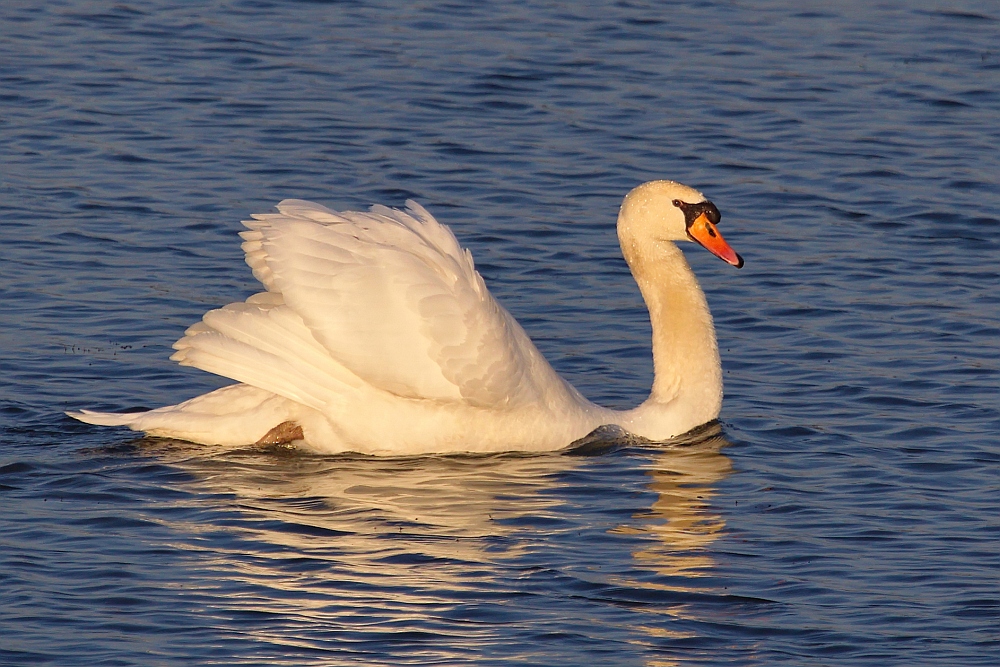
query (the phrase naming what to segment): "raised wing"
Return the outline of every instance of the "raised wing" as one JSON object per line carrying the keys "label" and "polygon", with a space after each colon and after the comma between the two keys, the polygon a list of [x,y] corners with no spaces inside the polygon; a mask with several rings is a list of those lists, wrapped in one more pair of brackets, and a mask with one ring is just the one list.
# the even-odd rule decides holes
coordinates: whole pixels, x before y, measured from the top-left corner
{"label": "raised wing", "polygon": [[[407,202],[406,212],[375,205],[370,212],[337,212],[302,200],[285,200],[278,205],[278,213],[254,215],[243,234],[247,263],[272,296],[258,296],[207,314],[177,345],[183,362],[263,387],[291,398],[289,386],[306,380],[320,348],[330,355],[323,375],[338,383],[355,384],[354,378],[402,397],[464,402],[481,408],[566,397],[572,391],[554,372],[516,322],[490,295],[467,250],[462,249],[452,233],[415,202]],[[240,364],[227,356],[241,345],[257,350],[246,359],[267,358],[270,367],[286,356],[298,375],[287,375],[287,390],[274,386],[275,379],[254,381],[261,372],[223,370]],[[297,388],[300,395],[326,395],[331,387]],[[275,322],[279,320],[291,335],[284,349]],[[209,343],[210,352],[198,351],[199,339]],[[226,358],[225,362],[208,361],[209,352]],[[221,345],[226,338],[239,345]]]}

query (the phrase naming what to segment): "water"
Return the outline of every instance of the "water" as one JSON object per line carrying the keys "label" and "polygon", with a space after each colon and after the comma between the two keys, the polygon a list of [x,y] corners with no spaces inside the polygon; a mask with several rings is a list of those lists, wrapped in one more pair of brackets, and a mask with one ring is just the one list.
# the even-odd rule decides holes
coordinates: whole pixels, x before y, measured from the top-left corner
{"label": "water", "polygon": [[[995,665],[1000,659],[1000,467],[998,241],[1000,198],[1000,10],[977,2],[794,3],[509,3],[490,7],[460,0],[445,4],[250,2],[105,4],[88,2],[8,3],[0,12],[0,250],[3,292],[0,481],[0,662],[13,665],[382,664],[821,665]],[[720,430],[661,447],[626,447],[579,456],[434,457],[380,460],[252,450],[223,452],[74,423],[60,411],[85,407],[112,410],[177,402],[225,382],[167,361],[169,345],[204,312],[256,290],[238,249],[239,220],[291,195],[345,208],[418,199],[470,246],[492,291],[518,318],[556,368],[592,399],[618,408],[642,401],[651,381],[648,321],[619,253],[613,223],[620,199],[635,183],[672,177],[706,191],[723,212],[723,232],[748,263],[738,272],[699,250],[688,253],[715,313],[727,384]]]}

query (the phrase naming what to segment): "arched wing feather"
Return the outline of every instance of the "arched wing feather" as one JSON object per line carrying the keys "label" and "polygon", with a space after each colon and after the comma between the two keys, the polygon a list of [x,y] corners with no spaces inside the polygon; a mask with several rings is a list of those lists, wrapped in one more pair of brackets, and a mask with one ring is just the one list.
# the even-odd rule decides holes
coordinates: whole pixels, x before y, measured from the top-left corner
{"label": "arched wing feather", "polygon": [[302,200],[285,200],[278,205],[278,213],[256,215],[244,224],[250,229],[243,234],[247,263],[268,291],[281,294],[284,304],[296,312],[317,341],[340,364],[371,385],[404,397],[466,402],[474,406],[495,407],[552,396],[553,389],[569,391],[516,322],[489,293],[468,251],[461,248],[452,233],[415,202],[408,202],[405,212],[376,205],[368,212],[337,212]]}

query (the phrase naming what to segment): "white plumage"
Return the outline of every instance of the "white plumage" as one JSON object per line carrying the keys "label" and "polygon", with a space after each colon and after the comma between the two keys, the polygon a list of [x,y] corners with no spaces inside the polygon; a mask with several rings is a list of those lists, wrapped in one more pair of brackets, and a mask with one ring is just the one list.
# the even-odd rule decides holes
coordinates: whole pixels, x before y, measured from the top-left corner
{"label": "white plumage", "polygon": [[[680,197],[688,204],[705,201],[699,192],[666,180],[639,186],[626,199],[618,222],[622,248],[652,311],[657,385],[672,386],[632,411],[614,412],[590,403],[556,374],[514,319],[488,291],[467,250],[420,205],[409,200],[405,211],[375,205],[369,212],[339,212],[302,200],[284,200],[276,213],[254,215],[241,235],[247,262],[266,291],[208,313],[177,342],[172,359],[240,382],[183,403],[142,413],[114,414],[85,411],[69,414],[91,424],[126,425],[135,430],[208,444],[249,444],[264,440],[290,441],[320,452],[356,451],[375,454],[560,449],[602,424],[615,424],[638,435],[662,440],[717,417],[721,386],[714,332],[703,296],[674,241],[690,238],[690,222],[671,200]],[[658,358],[658,336],[674,356],[688,354],[685,345],[701,348],[700,359],[680,364]],[[663,326],[680,319],[696,340],[678,341]],[[684,292],[683,298],[660,298],[664,289]],[[689,399],[707,396],[709,405],[692,406]]]}

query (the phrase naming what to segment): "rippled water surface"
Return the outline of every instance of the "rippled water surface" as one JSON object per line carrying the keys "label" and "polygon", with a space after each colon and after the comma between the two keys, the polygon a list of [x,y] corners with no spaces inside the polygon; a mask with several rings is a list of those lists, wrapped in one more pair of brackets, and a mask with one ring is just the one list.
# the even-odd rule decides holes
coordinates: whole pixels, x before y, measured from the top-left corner
{"label": "rippled water surface", "polygon": [[[1000,8],[966,0],[866,3],[333,3],[309,2],[6,3],[0,11],[0,350],[2,354],[0,480],[0,663],[14,665],[376,664],[825,665],[996,665],[1000,660],[1000,408],[997,344],[1000,327]],[[661,446],[620,446],[567,455],[376,459],[253,449],[225,452],[78,424],[61,412],[84,407],[117,410],[174,403],[227,382],[168,362],[170,344],[205,311],[256,291],[238,247],[239,220],[292,196],[348,208],[418,199],[470,246],[488,283],[559,371],[593,400],[620,408],[642,401],[651,381],[648,319],[617,246],[613,222],[622,196],[638,182],[665,176],[699,187],[721,208],[726,237],[748,260],[740,272],[693,248],[689,255],[715,313],[727,392],[719,427]]]}

